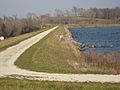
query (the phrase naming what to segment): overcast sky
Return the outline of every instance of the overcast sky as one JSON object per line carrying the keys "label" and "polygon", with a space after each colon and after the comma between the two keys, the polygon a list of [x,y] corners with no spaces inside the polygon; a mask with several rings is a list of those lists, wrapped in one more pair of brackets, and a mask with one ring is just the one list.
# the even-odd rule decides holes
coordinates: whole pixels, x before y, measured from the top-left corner
{"label": "overcast sky", "polygon": [[110,8],[118,6],[120,6],[120,0],[0,0],[0,16],[5,16],[3,15],[10,16],[17,13],[19,17],[23,17],[24,16],[29,12],[35,13],[37,14],[41,14],[53,12],[56,9],[61,9],[65,10],[66,9],[70,9],[74,6],[80,7],[83,8],[97,7],[98,8],[106,8],[106,7]]}

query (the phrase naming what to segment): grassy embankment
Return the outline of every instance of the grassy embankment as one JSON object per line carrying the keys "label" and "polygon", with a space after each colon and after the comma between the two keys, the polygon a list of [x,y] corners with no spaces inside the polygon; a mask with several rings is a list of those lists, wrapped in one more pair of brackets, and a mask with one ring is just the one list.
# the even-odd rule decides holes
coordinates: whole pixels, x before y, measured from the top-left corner
{"label": "grassy embankment", "polygon": [[[77,54],[77,50],[76,52],[73,45],[72,47],[71,41],[68,40],[66,35],[67,33],[63,27],[60,27],[60,28],[56,30],[47,36],[36,44],[34,45],[29,49],[21,55],[15,63],[18,67],[25,69],[41,72],[59,73],[92,73],[96,74],[112,73],[111,68],[109,70],[109,67],[105,68],[103,67],[101,68],[102,65],[100,61],[99,66],[98,68],[97,65],[98,64],[91,62],[89,62],[85,60],[86,58],[81,57],[83,56],[82,54],[78,55]],[[59,40],[59,36],[62,35],[64,36],[64,38],[63,40]],[[105,62],[104,66],[106,64]]]}
{"label": "grassy embankment", "polygon": [[28,33],[14,37],[10,37],[10,38],[3,40],[5,41],[0,41],[0,51],[1,51],[9,47],[19,43],[24,40],[36,35],[50,28],[52,28],[53,27],[49,27],[49,28],[41,29],[37,31],[29,33]]}
{"label": "grassy embankment", "polygon": [[0,90],[120,90],[120,84],[103,83],[79,83],[63,82],[51,82],[45,81],[47,82],[41,81],[33,81],[25,80],[9,79],[0,79]]}
{"label": "grassy embankment", "polygon": [[36,44],[34,45],[20,56],[15,64],[19,67],[22,68],[31,70],[36,71],[46,72],[59,73],[79,73],[79,70],[75,69],[72,65],[69,64],[72,62],[80,62],[79,57],[78,55],[78,57],[74,54],[73,50],[68,42],[65,40],[60,41],[59,38],[60,35],[66,35],[66,33],[64,29],[62,28],[64,27],[59,27],[61,28],[57,29],[53,32],[44,38]]}

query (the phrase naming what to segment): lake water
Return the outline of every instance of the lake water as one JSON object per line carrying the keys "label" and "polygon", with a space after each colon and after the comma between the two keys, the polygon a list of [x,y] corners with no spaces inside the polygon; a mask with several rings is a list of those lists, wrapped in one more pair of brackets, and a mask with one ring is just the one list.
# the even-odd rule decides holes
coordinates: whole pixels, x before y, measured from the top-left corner
{"label": "lake water", "polygon": [[[73,36],[73,37],[77,42],[88,45],[93,45],[98,47],[96,48],[95,49],[94,47],[95,51],[102,52],[115,52],[120,53],[120,27],[105,27],[103,28],[71,28],[69,29]],[[86,51],[92,50],[94,49],[93,48],[90,48],[86,49]]]}

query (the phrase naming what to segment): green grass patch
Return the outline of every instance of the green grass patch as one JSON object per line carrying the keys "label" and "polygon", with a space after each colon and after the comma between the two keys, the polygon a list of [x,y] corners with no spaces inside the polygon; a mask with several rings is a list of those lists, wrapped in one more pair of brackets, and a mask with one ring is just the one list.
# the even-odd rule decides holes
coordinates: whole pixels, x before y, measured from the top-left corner
{"label": "green grass patch", "polygon": [[33,81],[25,80],[9,79],[0,79],[0,90],[120,90],[120,84],[104,83],[79,83],[63,82],[51,82],[45,81],[47,82],[41,81]]}
{"label": "green grass patch", "polygon": [[43,72],[58,73],[80,73],[80,70],[76,69],[71,65],[67,62],[70,61],[75,61],[80,62],[80,58],[75,55],[73,51],[73,49],[69,48],[69,47],[66,43],[59,40],[59,35],[65,35],[66,33],[66,31],[62,28],[64,27],[60,27],[60,28],[55,30],[55,31],[51,33],[47,36],[41,40],[36,44],[34,45],[21,55],[18,59],[15,64],[19,67],[22,68],[30,70]]}

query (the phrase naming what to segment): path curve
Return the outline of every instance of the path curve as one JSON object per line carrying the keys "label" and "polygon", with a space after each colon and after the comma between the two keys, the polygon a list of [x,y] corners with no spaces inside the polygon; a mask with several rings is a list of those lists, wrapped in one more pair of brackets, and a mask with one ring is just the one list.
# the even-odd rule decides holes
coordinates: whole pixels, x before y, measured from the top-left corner
{"label": "path curve", "polygon": [[58,26],[55,27],[51,29],[41,33],[33,37],[23,41],[22,42],[18,44],[8,48],[5,50],[1,52],[0,53],[0,76],[1,78],[6,77],[22,79],[23,78],[33,80],[51,81],[57,81],[74,82],[100,82],[104,83],[102,82],[120,83],[120,75],[107,75],[91,74],[64,74],[50,73],[38,72],[30,71],[22,69],[19,68],[14,65],[14,63],[21,54],[30,47],[36,43],[47,35],[51,32],[58,28]]}

